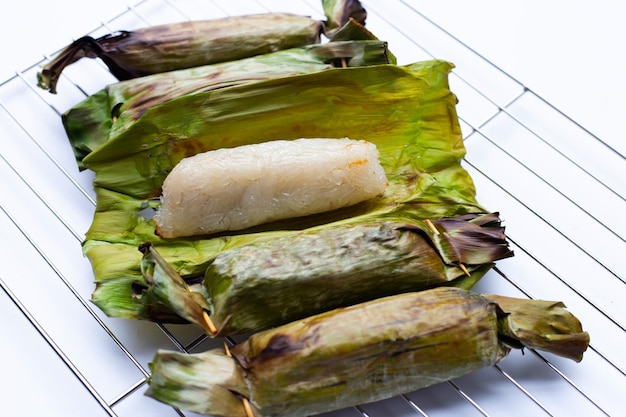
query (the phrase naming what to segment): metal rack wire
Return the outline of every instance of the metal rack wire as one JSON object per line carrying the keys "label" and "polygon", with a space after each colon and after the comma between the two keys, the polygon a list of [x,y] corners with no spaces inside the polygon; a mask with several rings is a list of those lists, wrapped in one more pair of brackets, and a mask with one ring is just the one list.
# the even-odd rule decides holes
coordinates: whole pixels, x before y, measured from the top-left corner
{"label": "metal rack wire", "polygon": [[[476,182],[481,204],[499,210],[506,218],[509,238],[517,257],[502,263],[480,282],[478,290],[517,296],[562,300],[579,316],[592,335],[592,344],[583,363],[574,365],[538,352],[514,356],[491,368],[442,384],[385,401],[327,414],[338,416],[543,415],[615,415],[624,409],[618,394],[626,387],[626,360],[620,347],[626,343],[626,311],[622,301],[626,295],[626,272],[619,261],[626,248],[626,224],[612,214],[626,207],[626,184],[614,174],[624,170],[626,158],[522,84],[420,13],[411,0],[380,3],[366,3],[369,29],[387,41],[403,63],[436,57],[450,59],[458,67],[451,75],[452,90],[460,97],[458,110],[468,154],[464,164]],[[76,253],[62,257],[41,223],[58,231],[78,250],[95,205],[89,172],[77,173],[57,121],[64,110],[112,81],[105,67],[96,61],[66,71],[58,88],[64,92],[55,97],[34,87],[34,74],[45,58],[0,83],[0,109],[4,133],[21,137],[19,146],[6,143],[0,150],[0,167],[4,176],[0,213],[7,238],[25,243],[34,263],[42,263],[40,281],[60,284],[61,291],[77,302],[89,328],[111,341],[110,349],[123,357],[118,365],[130,370],[127,377],[104,384],[85,363],[88,351],[78,358],[75,339],[52,326],[38,305],[24,286],[9,273],[0,277],[2,291],[86,390],[106,416],[133,415],[150,403],[151,415],[170,415],[172,410],[140,395],[149,373],[147,362],[158,347],[172,347],[189,352],[206,349],[216,343],[188,327],[129,322],[106,318],[90,304],[89,264]],[[174,0],[145,0],[130,6],[121,14],[93,30],[93,35],[169,21],[215,17],[246,11],[251,12],[288,11],[322,16],[316,1],[250,1],[237,5],[221,2],[178,2]],[[36,206],[46,219],[35,221],[22,210],[26,204]],[[571,184],[572,180],[585,184],[585,194]],[[31,164],[41,164],[43,175],[38,176]],[[551,167],[542,166],[542,158],[551,158]],[[601,247],[589,235],[604,240]],[[37,117],[24,110],[37,108]],[[582,278],[594,274],[594,283]],[[194,415],[174,409],[176,415]],[[146,341],[137,343],[137,333]],[[550,395],[557,388],[559,396]]]}

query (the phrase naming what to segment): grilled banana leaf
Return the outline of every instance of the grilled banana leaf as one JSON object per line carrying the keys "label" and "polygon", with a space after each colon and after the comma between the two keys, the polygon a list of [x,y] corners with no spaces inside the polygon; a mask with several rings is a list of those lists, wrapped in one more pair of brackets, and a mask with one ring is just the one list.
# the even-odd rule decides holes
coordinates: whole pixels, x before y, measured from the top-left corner
{"label": "grilled banana leaf", "polygon": [[[589,336],[575,316],[566,310],[561,303],[481,295],[457,288],[441,287],[420,292],[397,295],[327,312],[255,334],[229,349],[232,358],[219,349],[196,354],[159,350],[150,366],[152,371],[147,395],[177,407],[200,413],[231,417],[246,417],[243,402],[247,403],[256,417],[309,416],[354,405],[376,401],[409,392],[457,377],[499,362],[509,354],[511,348],[538,348],[579,362],[589,343]],[[511,333],[511,323],[516,323],[516,331]],[[537,347],[536,338],[545,341]]]}
{"label": "grilled banana leaf", "polygon": [[83,158],[106,142],[112,129],[119,131],[125,128],[119,124],[131,125],[133,121],[138,119],[149,109],[170,100],[189,94],[198,93],[292,75],[311,73],[326,70],[344,65],[348,67],[387,64],[391,62],[389,56],[386,42],[374,40],[328,42],[321,45],[313,45],[260,55],[239,60],[145,76],[112,84],[87,98],[67,111],[61,117],[67,135],[74,150],[78,166],[83,169],[82,162]]}
{"label": "grilled banana leaf", "polygon": [[[460,164],[465,152],[455,107],[457,98],[449,91],[447,76],[452,67],[447,61],[432,60],[401,67],[390,65],[332,69],[312,74],[297,75],[188,95],[168,101],[149,109],[118,133],[114,129],[107,141],[87,155],[83,161],[95,174],[97,204],[92,224],[83,243],[83,249],[94,270],[96,285],[92,300],[109,316],[180,322],[185,320],[145,292],[147,283],[141,273],[139,245],[149,241],[195,291],[211,261],[222,251],[312,228],[333,228],[343,224],[388,218],[408,222],[413,220],[436,219],[486,211],[477,203],[472,179]],[[389,184],[384,194],[363,204],[322,214],[281,221],[253,228],[240,233],[164,240],[156,235],[151,215],[159,203],[160,187],[169,170],[183,157],[207,150],[268,140],[301,137],[345,137],[369,140],[377,145]]]}
{"label": "grilled banana leaf", "polygon": [[320,42],[322,33],[328,32],[329,37],[351,20],[364,26],[366,12],[358,0],[332,0],[322,2],[328,20],[320,21],[305,16],[283,13],[269,13],[228,17],[208,20],[173,23],[108,34],[98,38],[84,36],[71,43],[37,73],[38,86],[54,94],[60,76],[64,68],[83,58],[100,58],[118,80],[126,80],[152,74],[234,60]]}
{"label": "grilled banana leaf", "polygon": [[[433,229],[420,220],[409,223],[386,220],[369,221],[329,228],[313,229],[221,252],[208,266],[203,281],[204,291],[193,291],[176,272],[150,244],[142,245],[142,272],[148,284],[146,295],[160,300],[180,316],[201,327],[211,336],[225,336],[272,327],[335,308],[350,305],[384,296],[442,286],[453,286],[469,289],[493,266],[492,262],[511,256],[497,213],[465,215],[458,218],[432,221]],[[214,329],[207,325],[205,311],[209,313]],[[445,239],[446,245],[440,245],[441,239]]]}

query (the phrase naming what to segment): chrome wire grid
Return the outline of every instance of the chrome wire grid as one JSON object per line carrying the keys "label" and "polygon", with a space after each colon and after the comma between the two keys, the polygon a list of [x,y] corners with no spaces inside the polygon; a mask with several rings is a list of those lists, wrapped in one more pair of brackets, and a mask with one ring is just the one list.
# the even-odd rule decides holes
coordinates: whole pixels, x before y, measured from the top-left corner
{"label": "chrome wire grid", "polygon": [[[468,154],[463,164],[475,181],[480,204],[502,214],[515,257],[501,262],[476,286],[476,291],[563,301],[591,334],[591,346],[580,364],[535,351],[513,352],[499,364],[448,382],[387,400],[325,414],[329,416],[521,416],[624,415],[626,384],[626,273],[623,260],[626,250],[626,209],[625,156],[583,128],[552,105],[420,13],[414,0],[363,3],[368,11],[367,27],[381,39],[387,40],[400,65],[435,57],[449,60],[457,65],[450,77],[451,88],[459,98],[458,110]],[[79,246],[91,222],[95,203],[90,172],[78,172],[60,121],[61,113],[114,80],[101,62],[84,60],[65,71],[56,96],[35,87],[35,73],[49,56],[0,83],[0,126],[4,136],[0,148],[0,265],[1,332],[4,336],[5,371],[2,402],[15,415],[38,415],[31,410],[46,409],[47,415],[192,416],[143,396],[149,361],[158,347],[193,352],[221,346],[222,340],[208,340],[193,326],[161,325],[106,317],[88,301],[93,288],[91,269]],[[318,0],[221,2],[161,0],[143,0],[89,33],[98,36],[118,30],[189,19],[201,19],[248,13],[285,11],[323,18]]]}

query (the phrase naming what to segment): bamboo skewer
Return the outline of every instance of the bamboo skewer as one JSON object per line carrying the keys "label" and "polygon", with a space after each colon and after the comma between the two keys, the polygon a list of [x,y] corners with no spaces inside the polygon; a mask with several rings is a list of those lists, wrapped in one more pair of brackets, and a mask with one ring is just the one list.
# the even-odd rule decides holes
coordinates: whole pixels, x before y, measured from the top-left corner
{"label": "bamboo skewer", "polygon": [[431,230],[435,235],[439,235],[440,233],[436,228],[430,219],[426,219],[425,222],[426,224]]}
{"label": "bamboo skewer", "polygon": [[246,417],[254,417],[249,401],[246,397],[242,397],[242,400],[244,408],[246,415]]}
{"label": "bamboo skewer", "polygon": [[468,277],[472,275],[470,273],[464,264],[459,262],[459,267]]}
{"label": "bamboo skewer", "polygon": [[203,311],[203,318],[209,329],[212,335],[213,335],[217,334],[218,330],[216,326],[215,326],[207,312],[206,311]]}
{"label": "bamboo skewer", "polygon": [[[254,415],[250,404],[248,399],[247,398],[242,396],[242,401],[243,405],[246,415],[246,417],[254,417]],[[232,354],[228,345],[225,341],[224,343],[224,349],[225,353],[228,357],[232,357]]]}

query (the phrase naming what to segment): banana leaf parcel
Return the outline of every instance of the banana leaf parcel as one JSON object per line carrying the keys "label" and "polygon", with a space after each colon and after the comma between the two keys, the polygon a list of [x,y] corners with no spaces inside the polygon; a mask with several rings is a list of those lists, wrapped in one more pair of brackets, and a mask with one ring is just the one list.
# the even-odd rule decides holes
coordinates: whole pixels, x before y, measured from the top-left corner
{"label": "banana leaf parcel", "polygon": [[182,317],[204,329],[210,336],[228,336],[272,327],[335,308],[350,305],[384,296],[442,286],[453,286],[469,289],[491,268],[493,261],[511,256],[497,213],[478,215],[474,214],[424,222],[371,221],[340,225],[333,228],[315,228],[269,240],[241,246],[221,252],[208,266],[202,282],[205,292],[192,291],[186,283],[150,244],[142,245],[142,272],[149,286],[146,290]]}
{"label": "banana leaf parcel", "polygon": [[160,401],[195,412],[228,417],[294,417],[307,416],[387,398],[439,383],[497,363],[507,356],[512,348],[530,348],[544,350],[579,362],[589,343],[589,336],[575,316],[565,309],[563,303],[477,294],[456,288],[438,288],[387,297],[314,316],[255,334],[225,351],[218,348],[197,354],[159,350],[151,364],[152,373],[146,394]]}
{"label": "banana leaf parcel", "polygon": [[228,17],[206,20],[178,22],[112,33],[96,38],[84,36],[74,41],[43,67],[37,75],[38,86],[55,94],[58,81],[64,68],[83,58],[100,58],[118,80],[126,80],[153,74],[216,63],[231,61],[300,46],[320,43],[322,33],[331,39],[346,24],[351,21],[358,25],[364,25],[367,13],[358,0],[323,0],[322,4],[327,21],[316,20],[309,17],[285,13],[268,13]]}
{"label": "banana leaf parcel", "polygon": [[[113,123],[105,139],[82,159],[83,166],[95,172],[94,182],[97,201],[94,219],[83,244],[84,252],[92,264],[97,284],[91,300],[110,316],[178,322],[187,322],[147,290],[149,286],[140,269],[142,255],[136,248],[148,241],[188,284],[191,291],[203,292],[200,282],[215,256],[226,250],[295,233],[308,228],[334,228],[346,224],[385,219],[404,222],[486,212],[476,201],[473,181],[461,165],[465,150],[456,113],[456,98],[448,87],[448,75],[454,66],[443,60],[431,60],[404,66],[386,64],[373,66],[338,68],[271,79],[180,96],[149,108],[137,117],[122,113]],[[346,137],[366,140],[377,145],[389,184],[384,194],[362,204],[330,212],[266,224],[238,233],[190,238],[163,239],[156,236],[152,214],[159,204],[160,187],[169,171],[184,157],[221,147],[229,147],[277,139],[295,139],[301,137]]]}

